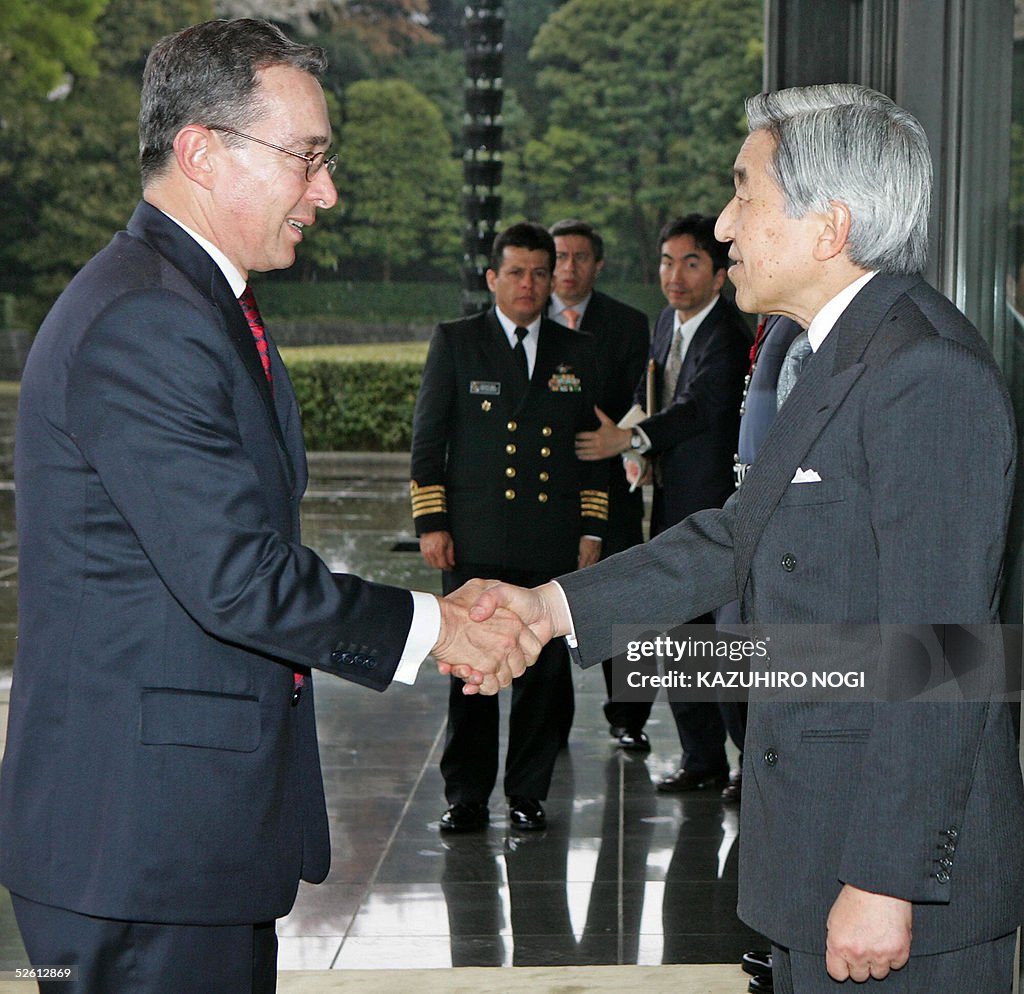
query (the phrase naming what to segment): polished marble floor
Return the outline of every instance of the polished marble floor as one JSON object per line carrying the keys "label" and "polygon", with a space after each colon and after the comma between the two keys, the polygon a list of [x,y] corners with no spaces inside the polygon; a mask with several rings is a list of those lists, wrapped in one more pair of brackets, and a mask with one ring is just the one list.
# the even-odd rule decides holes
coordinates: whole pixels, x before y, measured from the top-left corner
{"label": "polished marble floor", "polygon": [[[738,812],[711,792],[681,797],[657,794],[653,783],[676,766],[679,746],[667,704],[658,702],[648,728],[654,747],[648,758],[626,755],[614,747],[601,714],[603,684],[599,671],[576,671],[576,719],[568,747],[560,756],[548,802],[549,828],[541,833],[510,833],[502,797],[493,796],[491,827],[479,834],[441,837],[436,825],[445,803],[438,764],[445,723],[446,682],[427,663],[414,687],[395,685],[382,695],[324,676],[317,680],[319,732],[333,842],[333,867],[324,885],[302,886],[293,912],[279,923],[282,970],[376,969],[686,963],[735,963],[741,952],[761,941],[735,918]],[[437,590],[438,578],[410,550],[404,463],[399,459],[347,470],[321,466],[304,509],[305,539],[336,569],[421,589]],[[25,963],[6,895],[0,891],[0,972]],[[0,730],[6,726],[3,660],[0,656]],[[3,596],[12,599],[15,575],[0,575]],[[14,622],[0,599],[0,629]],[[7,507],[0,507],[0,526],[9,522]],[[0,505],[10,497],[0,487]]]}

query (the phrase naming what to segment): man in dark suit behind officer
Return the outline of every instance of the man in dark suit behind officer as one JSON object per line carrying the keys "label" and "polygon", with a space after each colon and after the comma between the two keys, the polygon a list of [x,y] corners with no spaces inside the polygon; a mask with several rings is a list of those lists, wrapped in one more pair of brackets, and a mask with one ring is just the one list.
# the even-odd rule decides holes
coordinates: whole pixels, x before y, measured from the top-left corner
{"label": "man in dark suit behind officer", "polygon": [[[548,317],[577,331],[592,348],[599,382],[596,401],[602,412],[617,423],[632,406],[634,390],[643,377],[650,341],[649,321],[643,312],[594,288],[605,264],[604,243],[598,231],[589,223],[576,219],[564,219],[549,227],[556,244],[556,263]],[[602,549],[602,559],[642,542],[644,507],[642,487],[630,488],[620,457],[614,456],[608,461],[609,517]],[[650,744],[643,727],[650,710],[644,702],[616,701],[612,693],[610,660],[602,666],[608,695],[603,707],[610,733],[620,748],[636,752],[649,752]]]}
{"label": "man in dark suit behind officer", "polygon": [[[425,562],[443,571],[443,590],[454,590],[470,577],[498,578],[529,584],[546,581],[562,570],[586,566],[598,560],[608,512],[607,467],[582,464],[574,454],[574,433],[594,425],[595,375],[589,348],[581,337],[542,316],[550,291],[556,253],[553,239],[541,225],[525,222],[510,226],[496,237],[487,278],[496,306],[474,316],[438,325],[432,339],[414,414],[411,495],[413,516]],[[547,825],[543,806],[574,694],[565,646],[555,643],[543,652],[529,679],[513,682],[504,783],[512,829],[537,831]],[[446,741],[441,763],[448,806],[439,823],[442,832],[484,829],[489,819],[488,799],[497,780],[499,716],[495,702],[467,696],[453,678]]]}

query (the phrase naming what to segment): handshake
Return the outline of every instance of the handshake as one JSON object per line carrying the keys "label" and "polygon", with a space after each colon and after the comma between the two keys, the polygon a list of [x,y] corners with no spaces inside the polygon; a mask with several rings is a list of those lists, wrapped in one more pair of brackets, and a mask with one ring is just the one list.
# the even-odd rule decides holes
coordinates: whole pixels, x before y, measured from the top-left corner
{"label": "handshake", "polygon": [[571,632],[571,622],[563,594],[556,584],[550,583],[531,589],[491,580],[474,579],[440,600],[441,616],[440,634],[432,652],[441,673],[455,676],[465,681],[464,694],[495,694],[535,662],[542,648],[554,637]]}

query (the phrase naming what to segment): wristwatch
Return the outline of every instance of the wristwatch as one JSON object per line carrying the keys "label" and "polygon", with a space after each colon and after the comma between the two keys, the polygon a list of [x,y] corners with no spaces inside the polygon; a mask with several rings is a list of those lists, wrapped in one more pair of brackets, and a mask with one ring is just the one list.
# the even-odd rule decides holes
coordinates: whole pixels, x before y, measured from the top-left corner
{"label": "wristwatch", "polygon": [[630,446],[631,450],[637,451],[643,447],[644,443],[643,439],[638,430],[635,427],[631,429]]}

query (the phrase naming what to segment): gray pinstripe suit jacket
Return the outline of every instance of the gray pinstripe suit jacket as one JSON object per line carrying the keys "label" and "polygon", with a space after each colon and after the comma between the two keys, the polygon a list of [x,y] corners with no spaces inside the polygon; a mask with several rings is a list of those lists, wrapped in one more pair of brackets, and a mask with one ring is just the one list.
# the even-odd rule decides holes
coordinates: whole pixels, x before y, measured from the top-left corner
{"label": "gray pinstripe suit jacket", "polygon": [[[560,581],[568,597],[579,642],[578,659],[585,667],[610,655],[613,625],[682,621],[739,596],[744,620],[754,624],[983,624],[996,622],[1003,554],[1015,469],[1015,427],[1006,388],[986,345],[964,316],[920,278],[878,275],[860,291],[808,365],[776,419],[742,488],[720,509],[698,512],[652,541]],[[808,951],[824,950],[826,914],[843,883],[915,901],[913,950],[917,954],[956,948],[1010,932],[1024,918],[1024,796],[1009,712],[999,704],[751,703],[746,742],[739,911],[743,919],[781,945]],[[819,483],[792,484],[797,469],[815,469]]]}

